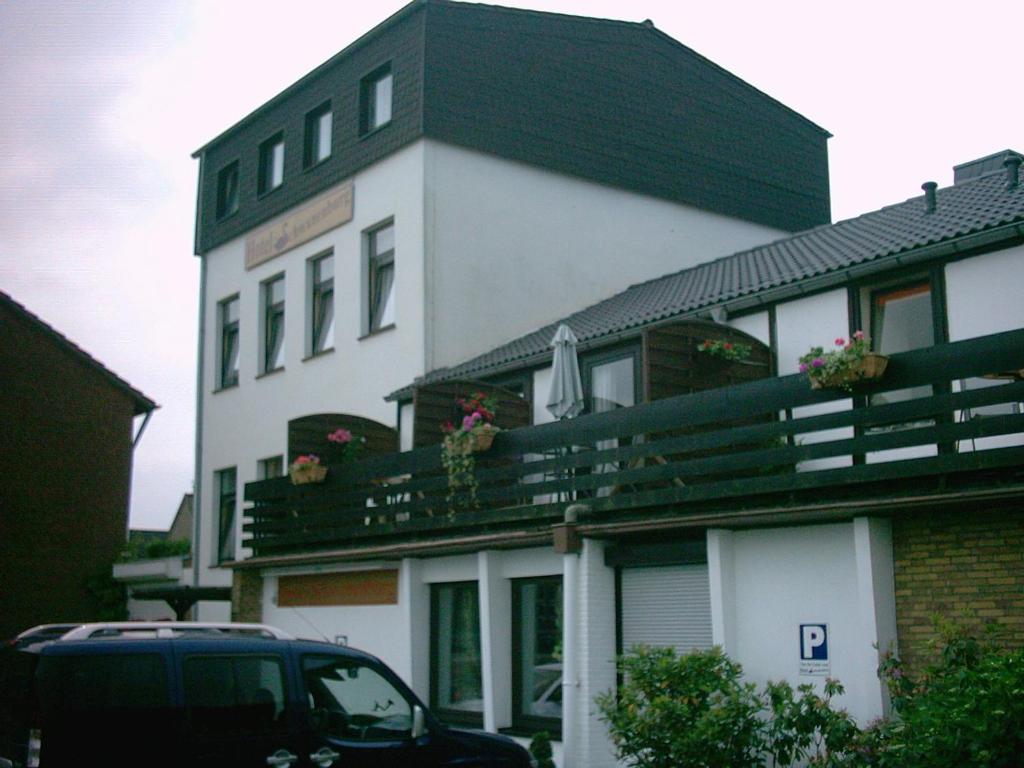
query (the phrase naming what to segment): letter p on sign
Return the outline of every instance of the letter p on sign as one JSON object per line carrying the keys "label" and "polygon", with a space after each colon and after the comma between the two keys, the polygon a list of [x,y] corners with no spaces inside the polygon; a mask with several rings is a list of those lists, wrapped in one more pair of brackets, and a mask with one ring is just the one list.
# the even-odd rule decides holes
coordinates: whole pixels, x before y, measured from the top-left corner
{"label": "letter p on sign", "polygon": [[828,660],[828,654],[826,624],[801,624],[800,628],[801,638],[801,659],[808,660]]}

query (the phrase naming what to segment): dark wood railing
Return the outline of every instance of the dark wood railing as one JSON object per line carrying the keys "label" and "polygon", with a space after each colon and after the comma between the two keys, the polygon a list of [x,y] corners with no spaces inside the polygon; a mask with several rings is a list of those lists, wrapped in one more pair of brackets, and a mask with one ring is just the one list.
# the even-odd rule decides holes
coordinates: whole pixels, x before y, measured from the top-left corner
{"label": "dark wood railing", "polygon": [[[642,520],[666,514],[700,514],[762,506],[806,505],[810,500],[862,499],[901,487],[934,492],[960,482],[1024,482],[1024,381],[1024,329],[892,356],[884,380],[860,385],[852,392],[810,389],[806,376],[794,375],[675,397],[621,410],[499,433],[490,451],[476,456],[478,489],[450,491],[438,446],[333,467],[323,484],[293,486],[286,477],[246,485],[248,545],[258,557],[516,529],[542,529],[560,520],[572,499],[588,505],[587,521]],[[995,385],[961,390],[960,381],[1001,374],[1007,379]],[[880,404],[879,394],[915,388],[914,398]]]}

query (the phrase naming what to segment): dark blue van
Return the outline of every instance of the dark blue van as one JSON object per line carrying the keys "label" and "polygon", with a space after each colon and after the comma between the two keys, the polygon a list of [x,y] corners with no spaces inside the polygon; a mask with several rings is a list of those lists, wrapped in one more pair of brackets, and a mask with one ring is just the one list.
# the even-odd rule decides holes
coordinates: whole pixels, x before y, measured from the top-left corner
{"label": "dark blue van", "polygon": [[263,625],[166,623],[85,624],[55,640],[4,649],[0,661],[0,764],[31,768],[59,768],[63,766],[310,766],[343,768],[457,766],[461,768],[530,768],[529,753],[509,738],[485,733],[452,729],[437,721],[409,688],[381,660],[360,651],[320,642],[297,640]]}

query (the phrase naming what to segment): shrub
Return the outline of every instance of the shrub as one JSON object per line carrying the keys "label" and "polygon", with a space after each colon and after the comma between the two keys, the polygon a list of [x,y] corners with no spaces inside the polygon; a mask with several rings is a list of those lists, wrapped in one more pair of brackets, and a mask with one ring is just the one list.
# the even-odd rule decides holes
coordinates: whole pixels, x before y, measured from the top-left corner
{"label": "shrub", "polygon": [[129,562],[147,559],[155,559],[176,556],[186,556],[190,554],[191,544],[187,539],[136,539],[123,550],[119,558],[119,562]]}
{"label": "shrub", "polygon": [[676,656],[672,649],[639,646],[619,661],[624,681],[617,694],[610,692],[598,697],[597,702],[603,719],[607,721],[620,758],[639,768],[759,768],[763,739],[758,714],[762,705],[753,684],[741,682],[742,669],[719,649]]}
{"label": "shrub", "polygon": [[536,768],[555,768],[550,735],[545,731],[541,731],[534,735],[531,741],[529,749],[531,755],[534,759]]}
{"label": "shrub", "polygon": [[742,667],[728,658],[719,648],[677,656],[672,649],[639,647],[619,661],[624,683],[616,695],[610,692],[596,699],[603,718],[607,721],[620,758],[639,768],[737,768],[805,764],[831,768],[865,765],[861,758],[860,731],[848,713],[832,708],[832,698],[843,693],[842,686],[835,680],[827,680],[821,697],[809,683],[794,690],[787,682],[768,683],[760,693],[754,684],[741,682]]}
{"label": "shrub", "polygon": [[877,725],[872,735],[877,756],[876,764],[884,768],[909,768],[924,765],[936,768],[950,768],[969,765],[978,768],[1015,768],[1024,765],[1024,649],[1006,650],[990,640],[978,640],[952,624],[937,622],[939,659],[928,666],[917,681],[908,676],[899,660],[887,653],[878,672],[887,683],[898,720]]}

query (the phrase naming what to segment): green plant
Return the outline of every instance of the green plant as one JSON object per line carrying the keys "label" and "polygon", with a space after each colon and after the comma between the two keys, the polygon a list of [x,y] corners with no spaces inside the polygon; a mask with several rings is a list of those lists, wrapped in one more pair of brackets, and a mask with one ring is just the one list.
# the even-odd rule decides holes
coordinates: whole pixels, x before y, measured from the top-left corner
{"label": "green plant", "polygon": [[603,719],[607,721],[620,758],[637,768],[666,768],[677,766],[709,768],[811,765],[823,768],[850,768],[864,766],[861,732],[849,714],[833,706],[833,698],[844,693],[838,681],[828,679],[820,696],[811,684],[800,685],[795,691],[787,682],[768,683],[760,693],[754,684],[742,682],[742,668],[717,648],[677,656],[672,649],[638,647],[619,661],[624,682],[617,693],[607,693],[596,699]]}
{"label": "green plant", "polygon": [[536,768],[555,768],[550,735],[545,731],[540,731],[533,736],[529,748],[530,753],[533,758],[534,762]]}
{"label": "green plant", "polygon": [[835,349],[827,352],[820,346],[811,348],[809,352],[799,358],[799,371],[807,374],[811,381],[819,386],[839,386],[849,391],[851,387],[851,380],[856,379],[856,374],[864,358],[870,351],[869,341],[859,329],[849,340],[840,337],[835,340]]}
{"label": "green plant", "polygon": [[899,719],[876,726],[872,747],[876,753],[875,764],[883,768],[911,768],[924,765],[936,768],[950,768],[967,765],[978,768],[1018,768],[1024,764],[1024,649],[1007,650],[987,638],[979,640],[954,624],[936,619],[937,636],[933,644],[939,660],[928,665],[916,680],[911,678],[898,658],[889,653],[884,654],[878,673],[886,683]]}
{"label": "green plant", "polygon": [[337,428],[325,436],[328,441],[340,446],[340,455],[342,463],[356,460],[363,451],[366,443],[366,438],[362,436],[357,436],[347,429],[341,428]]}
{"label": "green plant", "polygon": [[639,646],[618,661],[624,682],[617,692],[607,692],[596,699],[602,717],[607,723],[619,757],[637,768],[760,768],[763,737],[759,714],[762,704],[753,684],[741,682],[742,669],[718,648],[676,656],[674,649]]}
{"label": "green plant", "polygon": [[130,544],[120,553],[119,562],[129,562],[146,559],[154,559],[189,555],[191,550],[191,543],[186,539],[138,539]]}
{"label": "green plant", "polygon": [[735,343],[719,340],[706,339],[696,348],[701,352],[713,357],[734,361],[740,361],[748,359],[750,357],[752,350],[751,346],[739,343]]}
{"label": "green plant", "polygon": [[489,445],[495,434],[500,431],[493,423],[497,408],[496,399],[478,391],[469,398],[460,398],[455,401],[462,415],[457,427],[450,421],[441,426],[445,434],[442,446],[442,464],[448,474],[448,487],[447,502],[452,505],[459,491],[464,490],[471,505],[476,506],[478,485],[476,478],[474,453]]}

